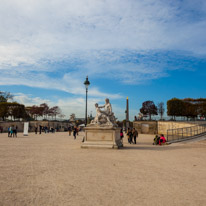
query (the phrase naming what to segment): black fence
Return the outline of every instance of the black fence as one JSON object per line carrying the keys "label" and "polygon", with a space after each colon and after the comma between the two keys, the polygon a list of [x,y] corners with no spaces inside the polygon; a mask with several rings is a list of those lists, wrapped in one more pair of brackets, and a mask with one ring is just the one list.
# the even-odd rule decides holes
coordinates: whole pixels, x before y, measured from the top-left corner
{"label": "black fence", "polygon": [[188,127],[173,129],[168,129],[167,132],[167,141],[172,142],[172,141],[176,142],[174,141],[179,141],[193,138],[194,137],[201,135],[206,134],[206,124],[200,124],[202,125],[191,126],[193,127]]}

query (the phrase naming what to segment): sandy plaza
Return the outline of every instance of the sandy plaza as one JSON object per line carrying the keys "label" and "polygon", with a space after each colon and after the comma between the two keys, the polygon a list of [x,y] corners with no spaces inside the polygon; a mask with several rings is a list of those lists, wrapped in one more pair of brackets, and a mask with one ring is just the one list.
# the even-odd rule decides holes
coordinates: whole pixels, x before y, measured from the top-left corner
{"label": "sandy plaza", "polygon": [[206,0],[65,0],[0,0],[0,206],[206,206]]}
{"label": "sandy plaza", "polygon": [[81,149],[82,139],[85,134],[81,131],[76,140],[66,132],[51,134],[40,134],[29,133],[29,137],[19,133],[17,138],[8,138],[6,133],[0,134],[0,205],[2,206],[65,205],[139,205],[172,205],[189,206],[206,205],[206,140],[187,143],[181,143],[164,146],[156,146],[152,145],[153,135],[146,135],[140,134],[137,140],[137,145],[131,145],[127,143],[126,137],[124,137],[124,149]]}

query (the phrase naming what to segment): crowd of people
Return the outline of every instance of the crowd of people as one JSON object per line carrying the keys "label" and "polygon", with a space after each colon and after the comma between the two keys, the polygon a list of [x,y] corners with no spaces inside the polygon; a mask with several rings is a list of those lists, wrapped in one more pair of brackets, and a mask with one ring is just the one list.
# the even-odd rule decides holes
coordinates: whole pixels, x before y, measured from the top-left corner
{"label": "crowd of people", "polygon": [[[44,127],[40,125],[39,124],[39,134],[43,133],[41,132],[48,133],[55,133],[55,129],[53,127],[49,127],[45,126]],[[35,134],[37,134],[38,132],[38,128],[36,125],[35,130]]]}
{"label": "crowd of people", "polygon": [[[128,128],[128,130],[126,132],[127,137],[129,145],[130,144],[136,144],[137,142],[138,135],[138,131],[134,128]],[[44,127],[40,125],[38,130],[38,127],[35,127],[35,134],[37,134],[39,130],[39,132],[40,135],[42,132],[47,133],[54,133],[55,131],[56,130],[52,127]],[[162,133],[160,136],[158,135],[155,136],[153,143],[153,145],[161,145],[166,143],[166,139]],[[8,129],[8,137],[17,137],[18,127],[16,126],[9,126]],[[69,135],[70,137],[72,133],[75,140],[77,138],[75,137],[79,134],[77,133],[81,130],[76,126],[72,127],[69,127],[68,129]],[[121,129],[120,132],[120,137],[123,142],[124,134],[123,129]],[[3,129],[1,126],[0,131],[2,134]]]}
{"label": "crowd of people", "polygon": [[[39,126],[35,126],[34,130],[35,134],[48,133],[55,133],[57,131],[58,133],[59,129],[57,128],[49,127],[40,125]],[[17,137],[18,127],[13,125],[8,127],[8,137]],[[73,134],[74,140],[78,134],[80,130],[77,126],[73,126],[75,127],[68,127],[69,135],[70,137],[72,132]],[[0,133],[3,133],[3,127],[0,126]]]}

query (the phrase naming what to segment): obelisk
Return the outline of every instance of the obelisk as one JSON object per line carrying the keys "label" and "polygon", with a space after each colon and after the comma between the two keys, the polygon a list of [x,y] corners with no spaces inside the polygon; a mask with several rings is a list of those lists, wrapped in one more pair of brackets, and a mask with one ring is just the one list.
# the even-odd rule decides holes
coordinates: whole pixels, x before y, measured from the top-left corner
{"label": "obelisk", "polygon": [[129,101],[127,96],[126,103],[126,128],[125,126],[126,130],[126,132],[129,127]]}

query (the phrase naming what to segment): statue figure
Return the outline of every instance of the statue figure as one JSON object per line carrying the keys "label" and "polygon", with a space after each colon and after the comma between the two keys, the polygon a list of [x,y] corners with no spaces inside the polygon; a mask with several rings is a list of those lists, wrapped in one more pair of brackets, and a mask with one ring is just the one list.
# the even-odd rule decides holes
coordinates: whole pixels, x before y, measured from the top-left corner
{"label": "statue figure", "polygon": [[106,111],[101,111],[107,115],[112,115],[112,107],[110,103],[108,98],[106,98],[105,101],[105,105],[101,106],[98,107],[100,108],[104,108],[105,110]]}
{"label": "statue figure", "polygon": [[[91,124],[103,125],[107,125],[116,126],[115,120],[116,120],[114,115],[112,111],[112,107],[110,103],[108,98],[106,98],[105,101],[105,105],[102,106],[98,106],[97,102],[95,105],[96,111],[96,116],[94,120],[90,122],[92,123]],[[104,110],[102,110],[99,108],[104,108]]]}
{"label": "statue figure", "polygon": [[76,121],[75,120],[75,114],[73,112],[70,116],[70,120],[69,118],[70,122]]}
{"label": "statue figure", "polygon": [[94,120],[91,122],[99,125],[101,124],[101,120],[104,119],[105,121],[105,118],[107,122],[110,123],[111,123],[110,119],[109,118],[104,111],[101,111],[100,108],[96,102],[95,106],[96,110],[96,116]]}
{"label": "statue figure", "polygon": [[138,113],[138,120],[143,120],[143,114],[142,113]]}

